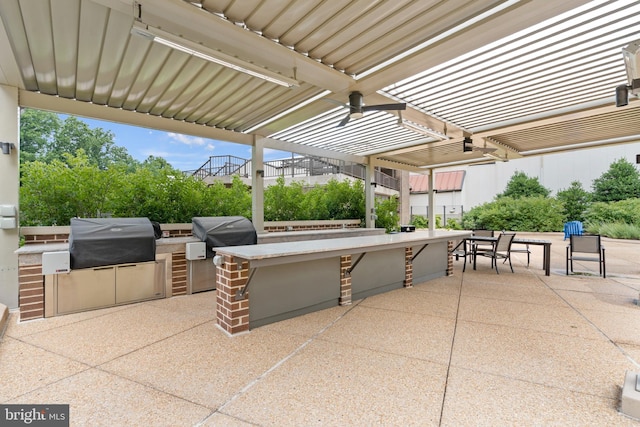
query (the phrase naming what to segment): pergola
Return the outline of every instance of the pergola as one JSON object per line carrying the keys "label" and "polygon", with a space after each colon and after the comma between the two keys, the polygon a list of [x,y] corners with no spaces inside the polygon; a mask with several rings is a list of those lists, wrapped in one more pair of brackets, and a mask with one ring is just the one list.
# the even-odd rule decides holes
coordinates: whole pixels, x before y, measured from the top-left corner
{"label": "pergola", "polygon": [[[636,141],[640,140],[640,103],[633,94],[625,107],[615,107],[615,88],[628,82],[621,49],[640,38],[640,1],[534,0],[119,0],[3,0],[0,4],[0,140],[14,144],[14,155],[0,155],[0,204],[18,205],[19,107],[29,107],[249,145],[253,147],[253,216],[256,229],[262,229],[262,151],[269,148],[360,162],[369,168],[367,183],[367,213],[373,206],[372,176],[374,166],[426,173],[443,166],[499,161],[568,150]],[[17,302],[17,230],[1,230],[1,280],[0,301]],[[405,110],[368,111],[372,105],[406,103]],[[358,102],[349,108],[349,97],[354,92],[361,94],[364,108]],[[338,126],[350,112],[352,118],[343,126]]]}

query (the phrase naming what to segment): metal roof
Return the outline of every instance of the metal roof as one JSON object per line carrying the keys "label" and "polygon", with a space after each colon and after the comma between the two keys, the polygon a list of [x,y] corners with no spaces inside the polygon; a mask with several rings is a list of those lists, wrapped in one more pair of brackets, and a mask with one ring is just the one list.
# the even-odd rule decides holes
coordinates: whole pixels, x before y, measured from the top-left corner
{"label": "metal roof", "polygon": [[[19,88],[20,105],[247,144],[263,138],[267,147],[413,170],[439,166],[514,158],[554,151],[640,139],[640,104],[635,96],[625,108],[614,107],[615,87],[627,81],[620,48],[640,38],[640,1],[527,0],[208,0],[194,1],[172,0],[3,0],[0,4],[0,84]],[[348,110],[344,107],[352,90],[363,93],[365,105],[406,102],[406,112],[366,112],[364,117],[336,127]],[[283,86],[246,73],[251,69],[285,81]],[[475,150],[464,153],[462,138],[471,136]],[[226,65],[210,62],[211,58],[226,57]],[[158,43],[164,36],[174,44]]]}
{"label": "metal roof", "polygon": [[[435,190],[438,192],[444,192],[461,191],[463,185],[465,174],[465,170],[458,170],[452,171],[435,172]],[[409,176],[410,186],[410,190],[411,194],[428,193],[430,178],[428,175],[418,174],[413,174]]]}

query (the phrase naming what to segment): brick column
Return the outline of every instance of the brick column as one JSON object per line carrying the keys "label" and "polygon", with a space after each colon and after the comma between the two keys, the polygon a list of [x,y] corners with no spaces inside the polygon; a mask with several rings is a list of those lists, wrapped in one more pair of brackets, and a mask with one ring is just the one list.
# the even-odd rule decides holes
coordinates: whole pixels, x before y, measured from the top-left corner
{"label": "brick column", "polygon": [[216,273],[217,291],[217,324],[230,335],[241,333],[249,330],[249,292],[245,293],[244,297],[239,301],[236,300],[236,294],[243,289],[247,282],[248,278],[249,265],[246,260],[240,264],[236,263],[230,256],[224,255],[222,265],[217,267]]}
{"label": "brick column", "polygon": [[348,273],[348,269],[351,267],[351,263],[352,259],[351,255],[345,255],[340,257],[340,298],[339,303],[341,306],[348,305],[352,304],[352,296],[351,277]]}
{"label": "brick column", "polygon": [[[452,241],[448,241],[447,244],[447,252],[448,256],[447,261],[447,265],[446,276],[452,276],[454,271],[453,264],[453,256],[452,252],[454,247],[454,242]],[[466,263],[466,258],[465,261]]]}
{"label": "brick column", "polygon": [[405,247],[405,274],[404,287],[408,288],[413,286],[413,268],[412,264],[413,252],[413,247]]}
{"label": "brick column", "polygon": [[20,320],[22,321],[44,317],[44,278],[41,265],[30,265],[26,266],[20,266],[18,271],[19,287],[19,300]]}

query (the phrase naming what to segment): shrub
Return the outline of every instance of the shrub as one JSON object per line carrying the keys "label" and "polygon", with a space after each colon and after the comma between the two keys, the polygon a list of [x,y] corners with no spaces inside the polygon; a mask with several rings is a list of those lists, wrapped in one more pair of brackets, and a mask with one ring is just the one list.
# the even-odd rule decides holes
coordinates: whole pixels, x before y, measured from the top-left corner
{"label": "shrub", "polygon": [[[414,215],[410,223],[417,228],[428,228],[429,222],[427,216],[418,215]],[[447,228],[456,229],[462,229],[461,224],[455,219],[451,218],[447,220]],[[435,215],[435,228],[442,228],[442,215]]]}
{"label": "shrub", "polygon": [[625,239],[640,240],[640,225],[621,223],[589,223],[586,225],[586,229],[589,233],[598,234],[612,238],[619,239]]}
{"label": "shrub", "polygon": [[502,197],[474,208],[469,211],[463,216],[462,225],[465,229],[483,229],[545,232],[562,230],[564,221],[561,203],[555,199],[540,196],[515,199],[508,197]]}
{"label": "shrub", "polygon": [[398,197],[394,196],[389,198],[381,200],[376,200],[376,212],[377,218],[375,222],[377,227],[385,228],[387,232],[399,231]]}
{"label": "shrub", "polygon": [[266,188],[264,192],[264,221],[282,221],[306,218],[302,215],[304,203],[303,203],[305,196],[303,186],[301,182],[293,182],[289,185],[285,185],[285,181],[283,177],[278,177],[276,183]]}
{"label": "shrub", "polygon": [[454,218],[451,218],[447,220],[447,228],[449,229],[456,230],[460,230],[462,229],[462,225],[461,224],[458,220]]}
{"label": "shrub", "polygon": [[411,224],[413,225],[417,228],[427,228],[428,226],[428,218],[424,216],[420,215],[415,215],[412,217]]}
{"label": "shrub", "polygon": [[607,203],[603,202],[597,202],[592,204],[586,213],[587,222],[595,224],[608,223],[622,223],[640,226],[640,199],[636,198]]}

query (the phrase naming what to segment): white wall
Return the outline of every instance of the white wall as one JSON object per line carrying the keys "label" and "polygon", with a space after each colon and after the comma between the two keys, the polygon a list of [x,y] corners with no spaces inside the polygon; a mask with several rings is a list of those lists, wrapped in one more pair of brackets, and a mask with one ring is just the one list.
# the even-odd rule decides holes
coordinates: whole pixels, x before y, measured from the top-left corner
{"label": "white wall", "polygon": [[585,191],[592,191],[593,180],[599,177],[608,170],[611,164],[622,157],[640,169],[640,165],[636,165],[636,155],[640,154],[640,139],[638,142],[614,145],[607,147],[577,150],[573,152],[566,152],[513,160],[506,162],[498,162],[494,164],[456,167],[445,170],[466,170],[461,199],[461,203],[466,211],[477,205],[493,200],[495,195],[504,191],[508,182],[515,172],[521,171],[530,177],[537,177],[542,185],[552,191],[552,197],[560,190],[568,188],[572,181],[580,181]]}

